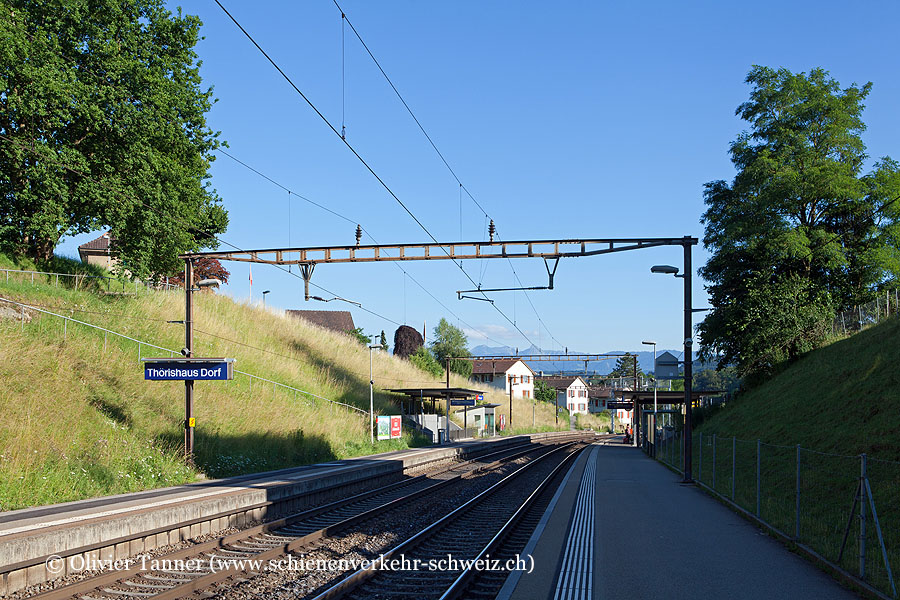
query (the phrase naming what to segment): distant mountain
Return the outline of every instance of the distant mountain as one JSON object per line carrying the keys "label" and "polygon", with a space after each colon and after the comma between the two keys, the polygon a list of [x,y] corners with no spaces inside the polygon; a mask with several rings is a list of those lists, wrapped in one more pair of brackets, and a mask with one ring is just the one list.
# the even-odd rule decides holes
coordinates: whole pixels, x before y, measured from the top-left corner
{"label": "distant mountain", "polygon": [[[534,346],[524,349],[517,349],[509,346],[493,347],[485,345],[479,345],[470,350],[473,356],[510,356],[536,354],[561,354],[558,350],[541,349]],[[585,363],[573,361],[545,361],[525,360],[530,368],[536,372],[553,373],[585,373]],[[620,355],[628,353],[637,355],[639,365],[642,371],[649,372],[653,370],[653,351],[642,350],[638,351],[610,350],[602,353]],[[588,362],[587,367],[588,374],[594,373],[602,375],[610,373],[616,365],[615,357],[608,360]],[[681,349],[675,350],[657,349],[657,355],[667,351],[681,359],[683,354]],[[582,351],[569,350],[569,355],[586,354]],[[701,365],[695,361],[695,369]],[[696,352],[693,359],[697,361]],[[710,368],[707,364],[702,368]]]}

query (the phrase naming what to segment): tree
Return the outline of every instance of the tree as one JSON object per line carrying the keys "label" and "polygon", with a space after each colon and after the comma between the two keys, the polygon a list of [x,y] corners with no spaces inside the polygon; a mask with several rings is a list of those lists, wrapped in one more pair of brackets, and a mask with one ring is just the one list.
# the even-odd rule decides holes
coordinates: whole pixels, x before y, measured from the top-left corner
{"label": "tree", "polygon": [[[457,357],[467,357],[471,356],[467,346],[467,339],[464,333],[458,328],[449,323],[446,319],[442,318],[434,329],[434,339],[431,344],[431,350],[435,358],[440,364],[445,365],[448,358]],[[452,360],[450,364],[450,370],[466,377],[471,377],[473,366],[471,361],[465,360]]]}
{"label": "tree", "polygon": [[704,243],[713,256],[699,272],[706,281],[713,309],[699,326],[701,359],[718,358],[720,366],[735,364],[740,375],[769,373],[777,365],[819,345],[835,309],[863,302],[900,272],[900,225],[900,168],[888,156],[874,163],[873,172],[862,175],[866,151],[860,135],[865,128],[861,116],[871,83],[843,88],[822,69],[814,69],[808,74],[754,66],[745,80],[752,86],[750,98],[735,111],[751,126],[731,145],[730,154],[738,173],[732,182],[714,181],[705,184]]}
{"label": "tree", "polygon": [[535,380],[534,387],[534,396],[537,400],[545,402],[553,403],[555,404],[557,400],[557,394],[556,390],[540,380]]}
{"label": "tree", "polygon": [[59,0],[52,2],[8,0],[0,6],[0,156],[0,249],[47,262],[61,237],[109,227],[118,240],[119,267],[141,277],[170,274],[179,268],[179,253],[217,246],[214,235],[225,231],[228,216],[207,181],[212,152],[219,146],[218,135],[207,128],[205,116],[212,103],[212,89],[202,89],[195,50],[201,23],[196,16],[169,13],[163,0]]}
{"label": "tree", "polygon": [[444,372],[444,367],[437,361],[432,353],[422,345],[409,357],[410,362],[417,367],[435,377],[441,377]]}
{"label": "tree", "polygon": [[[195,282],[204,279],[218,278],[223,284],[227,283],[231,273],[216,259],[205,257],[194,261],[193,272]],[[173,276],[167,278],[168,283],[184,286],[184,271],[182,270]]]}
{"label": "tree", "polygon": [[388,350],[388,346],[386,336],[386,334],[384,330],[382,330],[380,336],[380,344],[383,350],[386,351]]}
{"label": "tree", "polygon": [[[617,358],[616,365],[609,375],[608,378],[616,378],[620,377],[629,378],[633,378],[635,373],[634,369],[637,359],[636,355],[624,355]],[[637,375],[639,377],[643,374],[640,368],[638,366]]]}
{"label": "tree", "polygon": [[403,358],[408,358],[424,345],[424,340],[422,334],[415,329],[406,325],[402,325],[395,331],[394,340],[394,354]]}
{"label": "tree", "polygon": [[353,337],[361,344],[367,348],[371,343],[371,337],[364,333],[363,329],[361,327],[357,327],[357,328],[347,331],[348,334]]}

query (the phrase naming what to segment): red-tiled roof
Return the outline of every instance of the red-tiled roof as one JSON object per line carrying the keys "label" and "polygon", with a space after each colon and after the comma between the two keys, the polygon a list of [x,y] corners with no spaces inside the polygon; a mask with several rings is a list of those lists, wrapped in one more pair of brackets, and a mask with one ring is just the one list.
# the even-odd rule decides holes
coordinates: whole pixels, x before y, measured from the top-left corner
{"label": "red-tiled roof", "polygon": [[105,251],[110,249],[111,243],[115,241],[115,239],[108,231],[99,237],[83,244],[78,247],[79,250],[101,250]]}
{"label": "red-tiled roof", "polygon": [[499,359],[473,360],[473,374],[491,374],[506,373],[515,363],[522,362],[527,368],[527,365],[518,358],[512,358],[508,359]]}
{"label": "red-tiled roof", "polygon": [[565,390],[581,377],[576,376],[537,376],[535,381],[541,381],[548,386],[554,389],[561,390]]}
{"label": "red-tiled roof", "polygon": [[351,313],[347,311],[302,310],[287,310],[286,313],[291,316],[303,319],[321,327],[340,332],[348,332],[355,328]]}

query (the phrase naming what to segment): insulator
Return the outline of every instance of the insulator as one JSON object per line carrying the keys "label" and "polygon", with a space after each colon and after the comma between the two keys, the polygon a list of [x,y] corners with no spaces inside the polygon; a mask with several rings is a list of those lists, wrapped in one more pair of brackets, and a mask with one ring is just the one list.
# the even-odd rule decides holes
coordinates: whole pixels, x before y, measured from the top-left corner
{"label": "insulator", "polygon": [[495,233],[496,233],[496,228],[493,219],[491,219],[489,225],[488,232],[489,230],[490,241],[493,242]]}
{"label": "insulator", "polygon": [[359,246],[361,241],[362,235],[362,230],[360,225],[358,224],[357,226],[355,236],[356,234],[356,245]]}

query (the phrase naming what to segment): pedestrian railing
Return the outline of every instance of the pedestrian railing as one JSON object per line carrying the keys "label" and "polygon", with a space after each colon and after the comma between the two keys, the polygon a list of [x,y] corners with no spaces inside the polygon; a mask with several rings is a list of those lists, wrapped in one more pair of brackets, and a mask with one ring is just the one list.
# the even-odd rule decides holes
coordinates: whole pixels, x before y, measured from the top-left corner
{"label": "pedestrian railing", "polygon": [[[698,433],[693,438],[693,477],[698,484],[757,519],[779,535],[812,552],[822,560],[886,598],[899,598],[892,568],[900,563],[900,462],[875,459],[866,455],[851,456],[816,451],[801,447],[770,444],[760,441]],[[671,432],[659,440],[655,458],[680,472],[683,464],[683,440],[681,432]]]}
{"label": "pedestrian railing", "polygon": [[77,289],[88,287],[99,288],[103,291],[112,292],[137,292],[143,290],[183,290],[183,285],[172,284],[165,281],[141,281],[135,278],[129,279],[98,275],[48,272],[28,270],[0,269],[0,280],[5,280],[6,284],[14,283],[49,284],[58,287],[62,286]]}
{"label": "pedestrian railing", "polygon": [[[26,323],[31,321],[29,311],[61,319],[63,324],[62,333],[63,342],[67,339],[69,326],[81,326],[103,333],[103,349],[105,354],[110,337],[115,337],[135,344],[137,363],[144,357],[144,350],[157,350],[167,353],[172,357],[180,356],[180,351],[160,346],[122,334],[118,332],[34,306],[4,298],[0,298],[0,302],[8,306],[14,306],[19,310],[21,327],[24,331]],[[318,400],[328,403],[333,407],[340,407],[353,413],[357,413],[368,417],[368,412],[355,406],[332,400],[304,390],[249,373],[235,369],[233,374],[245,376],[248,380],[249,392],[252,396],[255,380],[257,389],[266,389],[271,384],[273,397],[278,390],[293,395],[294,399],[303,396],[309,404]]]}

